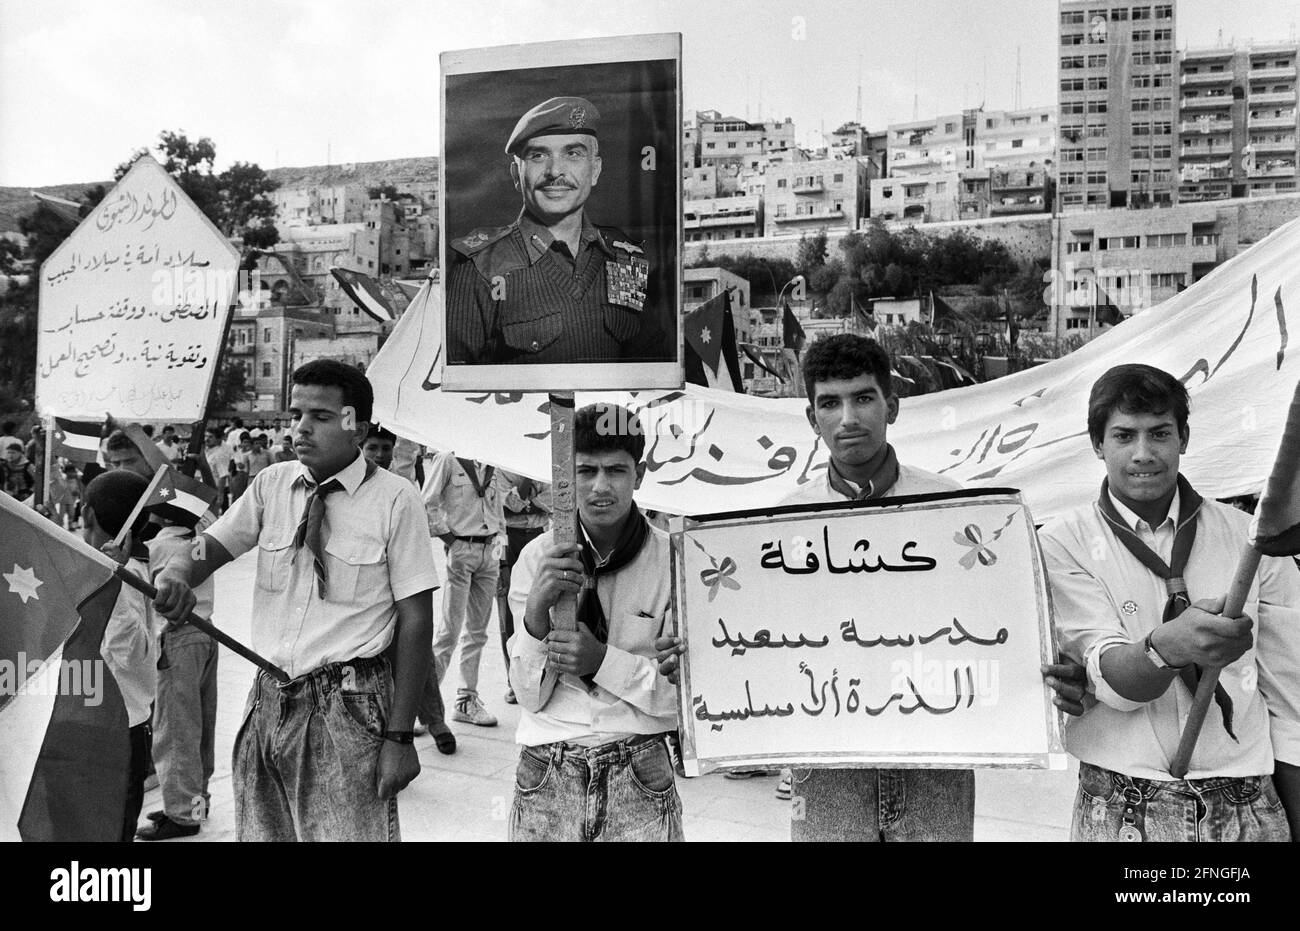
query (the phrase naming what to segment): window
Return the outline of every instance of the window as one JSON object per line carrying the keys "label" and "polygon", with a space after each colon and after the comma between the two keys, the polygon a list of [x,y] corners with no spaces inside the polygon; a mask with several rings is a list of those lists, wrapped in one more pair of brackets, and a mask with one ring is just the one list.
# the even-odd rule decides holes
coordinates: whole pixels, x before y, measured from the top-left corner
{"label": "window", "polygon": [[1080,10],[1076,11],[1066,11],[1062,12],[1060,17],[1062,25],[1081,25],[1085,23],[1084,11]]}
{"label": "window", "polygon": [[1147,123],[1136,123],[1132,125],[1131,130],[1133,136],[1145,136],[1151,134],[1151,125]]}
{"label": "window", "polygon": [[1143,186],[1149,184],[1150,180],[1150,172],[1145,170],[1140,170],[1131,172],[1131,183],[1136,186]]}
{"label": "window", "polygon": [[1164,28],[1154,30],[1153,35],[1153,40],[1157,42],[1163,42],[1172,41],[1172,29],[1168,28]]}
{"label": "window", "polygon": [[272,366],[270,362],[262,362],[262,378],[270,378],[272,374]]}
{"label": "window", "polygon": [[1066,329],[1083,329],[1087,327],[1089,319],[1085,318],[1070,317],[1065,320]]}
{"label": "window", "polygon": [[935,182],[935,194],[942,194],[946,193],[946,182]]}
{"label": "window", "polygon": [[1086,133],[1086,137],[1091,138],[1104,138],[1106,135],[1106,126],[1103,124],[1095,124],[1087,127]]}
{"label": "window", "polygon": [[1091,55],[1087,56],[1086,63],[1088,68],[1102,67],[1106,67],[1107,61],[1107,57],[1104,53],[1097,55]]}
{"label": "window", "polygon": [[1084,149],[1067,149],[1061,151],[1061,160],[1067,162],[1082,162],[1084,159]]}
{"label": "window", "polygon": [[1169,122],[1156,122],[1152,124],[1152,135],[1170,135],[1172,132],[1172,124]]}
{"label": "window", "polygon": [[1061,34],[1061,46],[1067,46],[1082,45],[1085,41],[1086,36],[1082,33],[1076,33],[1072,34]]}
{"label": "window", "polygon": [[263,333],[263,343],[270,343],[272,336],[272,332],[270,328],[264,328]]}
{"label": "window", "polygon": [[729,141],[727,144],[728,149],[734,149],[737,147],[737,143],[734,141]]}
{"label": "window", "polygon": [[1148,99],[1133,99],[1131,109],[1134,112],[1145,112],[1150,110],[1151,106],[1151,101]]}
{"label": "window", "polygon": [[1086,111],[1090,114],[1095,114],[1106,113],[1108,108],[1107,101],[1103,100],[1093,100],[1088,102]]}
{"label": "window", "polygon": [[1067,254],[1072,254],[1091,251],[1091,241],[1083,241],[1067,242],[1066,247]]}
{"label": "window", "polygon": [[1079,185],[1083,183],[1083,173],[1075,171],[1064,171],[1060,173],[1060,183],[1064,186],[1068,186]]}
{"label": "window", "polygon": [[1082,114],[1085,112],[1084,101],[1074,101],[1072,102],[1063,102],[1060,107],[1061,114]]}
{"label": "window", "polygon": [[[1084,56],[1080,55],[1078,56],[1067,56],[1062,58],[1060,64],[1061,70],[1083,69],[1085,61]],[[987,128],[992,128],[992,120],[987,120]]]}
{"label": "window", "polygon": [[955,124],[950,122],[945,124],[945,134],[953,134],[955,131]]}
{"label": "window", "polygon": [[1087,171],[1087,183],[1090,185],[1103,185],[1107,183],[1107,176],[1105,171]]}
{"label": "window", "polygon": [[1151,19],[1151,7],[1133,7],[1131,11],[1131,17],[1132,21],[1147,20]]}
{"label": "window", "polygon": [[709,149],[714,149],[715,147],[715,143],[713,142],[710,142],[706,143],[706,148]]}
{"label": "window", "polygon": [[1160,184],[1164,184],[1169,183],[1172,179],[1172,171],[1169,169],[1155,169],[1152,174],[1153,183]]}
{"label": "window", "polygon": [[1173,5],[1159,5],[1154,7],[1154,17],[1156,20],[1173,19]]}
{"label": "window", "polygon": [[834,183],[842,183],[844,179],[843,173],[836,173],[833,177]]}
{"label": "window", "polygon": [[[788,205],[784,204],[778,204],[776,208],[776,217],[786,217],[788,214]],[[889,196],[888,190],[886,190],[885,196]]]}
{"label": "window", "polygon": [[1108,79],[1104,77],[1087,78],[1086,86],[1088,90],[1104,90],[1108,89]]}
{"label": "window", "polygon": [[1155,234],[1147,236],[1147,246],[1150,248],[1168,248],[1186,246],[1186,233],[1171,233],[1169,234]]}
{"label": "window", "polygon": [[787,179],[783,178],[777,179],[777,188],[787,188]]}
{"label": "window", "polygon": [[1151,102],[1153,111],[1160,112],[1168,112],[1173,110],[1173,103],[1172,98],[1153,98]]}
{"label": "window", "polygon": [[1150,66],[1152,63],[1152,54],[1148,52],[1139,52],[1132,55],[1132,64],[1135,66]]}
{"label": "window", "polygon": [[1123,21],[1128,19],[1128,12],[1127,8],[1118,8],[1111,11],[1110,18],[1114,21]]}
{"label": "window", "polygon": [[1011,148],[1022,148],[1024,139],[1013,139],[1011,142]]}
{"label": "window", "polygon": [[1132,75],[1132,87],[1135,89],[1139,89],[1151,87],[1151,75]]}
{"label": "window", "polygon": [[1169,145],[1156,145],[1152,147],[1151,155],[1152,159],[1168,159],[1172,157],[1172,147]]}
{"label": "window", "polygon": [[1087,150],[1087,161],[1105,161],[1107,156],[1107,151],[1105,147],[1089,147]]}
{"label": "window", "polygon": [[1132,31],[1132,41],[1136,43],[1139,42],[1150,42],[1152,34],[1151,30],[1140,29]]}
{"label": "window", "polygon": [[1050,114],[1045,113],[1040,115],[1040,123],[1046,123],[1050,121]]}
{"label": "window", "polygon": [[1168,51],[1157,51],[1152,55],[1154,64],[1159,65],[1172,64],[1172,52]]}

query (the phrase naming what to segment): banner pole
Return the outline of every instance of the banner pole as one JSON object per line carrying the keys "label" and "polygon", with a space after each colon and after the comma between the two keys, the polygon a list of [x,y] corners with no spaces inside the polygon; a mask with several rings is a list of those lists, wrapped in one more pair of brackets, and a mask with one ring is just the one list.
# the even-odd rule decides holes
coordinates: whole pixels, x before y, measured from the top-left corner
{"label": "banner pole", "polygon": [[[555,543],[572,544],[578,540],[578,527],[573,442],[575,403],[574,392],[568,391],[550,393],[552,481],[552,524]],[[576,596],[565,593],[552,609],[552,629],[570,631],[576,630]]]}

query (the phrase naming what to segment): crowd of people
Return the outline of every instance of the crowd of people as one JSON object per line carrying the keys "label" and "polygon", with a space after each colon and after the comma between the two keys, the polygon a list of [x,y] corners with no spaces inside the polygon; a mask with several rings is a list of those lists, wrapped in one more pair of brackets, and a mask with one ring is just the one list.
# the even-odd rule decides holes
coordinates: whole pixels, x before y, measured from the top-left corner
{"label": "crowd of people", "polygon": [[[498,724],[477,683],[492,606],[497,605],[511,703],[518,703],[520,754],[508,832],[512,840],[682,840],[674,755],[679,719],[676,679],[682,641],[673,636],[668,535],[633,500],[645,474],[645,437],[635,413],[597,404],[577,411],[573,435],[579,541],[561,545],[551,529],[548,486],[448,451],[428,451],[372,423],[371,385],[356,368],[322,359],[293,372],[289,425],[211,425],[198,458],[175,429],[111,422],[96,464],[56,463],[54,472],[77,508],[56,504],[47,511],[158,587],[155,601],[123,588],[103,649],[128,705],[133,752],[122,839],[160,840],[198,833],[206,813],[217,700],[215,643],[183,622],[190,612],[212,614],[214,572],[246,552],[257,552],[252,648],[289,677],[287,684],[259,671],[248,697],[233,759],[237,838],[245,840],[400,839],[396,796],[420,771],[413,740],[426,731],[444,755],[458,750],[441,694],[458,644],[461,657],[450,722],[483,728]],[[1147,365],[1119,365],[1093,384],[1085,426],[1099,461],[1099,498],[1040,529],[1063,655],[1041,672],[1067,722],[1067,748],[1081,763],[1071,834],[1075,840],[1284,840],[1300,831],[1300,563],[1265,557],[1242,617],[1223,617],[1223,597],[1250,519],[1235,506],[1201,498],[1178,469],[1191,437],[1189,396],[1180,381]],[[907,464],[887,439],[899,412],[887,351],[869,339],[841,334],[812,343],[803,360],[810,426],[830,456],[825,473],[776,504],[817,504],[955,491],[958,483]],[[975,784],[971,769],[795,768],[787,777],[803,804],[790,826],[793,840],[973,840]],[[191,469],[221,493],[201,519],[164,505],[141,512],[121,547],[113,543],[154,471],[167,462]],[[1222,668],[1217,700],[1185,778],[1171,775],[1171,759],[1203,669]],[[4,423],[5,491],[29,498],[44,440],[35,430],[25,442]],[[163,807],[137,826],[150,758],[162,785]],[[577,596],[577,630],[558,629],[551,611],[566,594]],[[432,608],[439,580],[432,546],[447,555],[440,613]]]}

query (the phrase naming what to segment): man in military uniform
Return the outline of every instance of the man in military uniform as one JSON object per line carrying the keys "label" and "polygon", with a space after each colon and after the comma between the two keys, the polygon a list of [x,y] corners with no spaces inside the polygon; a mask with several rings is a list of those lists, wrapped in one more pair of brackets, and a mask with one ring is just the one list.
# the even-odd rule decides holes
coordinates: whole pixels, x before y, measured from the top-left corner
{"label": "man in military uniform", "polygon": [[662,330],[647,318],[650,264],[641,245],[616,228],[594,225],[584,207],[601,174],[598,134],[599,114],[594,105],[580,97],[556,97],[539,104],[520,117],[504,149],[512,158],[510,175],[524,205],[518,218],[506,227],[479,229],[452,241],[446,301],[448,361],[453,364],[552,364],[621,361],[669,361],[675,357]]}

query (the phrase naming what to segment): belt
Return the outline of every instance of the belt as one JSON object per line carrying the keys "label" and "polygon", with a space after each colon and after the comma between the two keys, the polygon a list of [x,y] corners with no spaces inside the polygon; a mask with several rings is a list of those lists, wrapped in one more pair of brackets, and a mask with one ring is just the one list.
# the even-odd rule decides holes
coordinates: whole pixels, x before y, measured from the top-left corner
{"label": "belt", "polygon": [[491,535],[472,536],[460,535],[453,535],[455,540],[479,544],[487,543],[493,541],[497,535]]}
{"label": "belt", "polygon": [[370,672],[388,666],[388,660],[381,654],[373,657],[351,659],[347,661],[330,663],[298,676],[285,683],[279,683],[269,673],[259,669],[259,678],[265,678],[269,684],[275,685],[282,691],[293,691],[312,685],[340,687],[344,682],[350,666],[353,674]]}
{"label": "belt", "polygon": [[586,746],[562,742],[551,743],[529,748],[537,753],[550,756],[558,762],[565,759],[583,761],[591,764],[601,759],[610,758],[626,759],[633,752],[651,744],[663,745],[667,732],[644,735],[637,735],[595,746]]}

